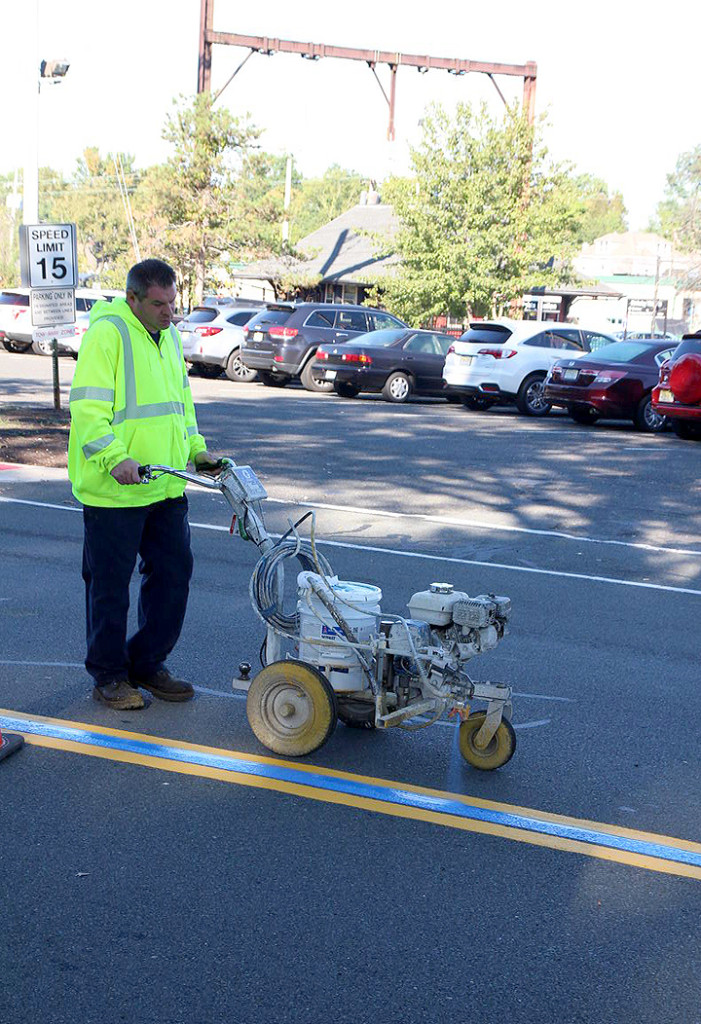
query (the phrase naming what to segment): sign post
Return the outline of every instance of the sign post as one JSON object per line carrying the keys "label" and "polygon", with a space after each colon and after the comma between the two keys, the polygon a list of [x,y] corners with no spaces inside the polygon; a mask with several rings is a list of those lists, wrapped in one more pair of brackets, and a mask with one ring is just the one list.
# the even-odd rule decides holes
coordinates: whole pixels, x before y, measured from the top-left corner
{"label": "sign post", "polygon": [[46,327],[50,338],[53,372],[54,407],[60,410],[60,393],[58,369],[58,344],[59,328],[63,325],[75,323],[75,291],[77,284],[77,240],[75,224],[39,224],[20,226],[20,263],[22,285],[30,288],[31,321],[33,327],[42,329],[33,333],[33,339],[36,344],[47,337]]}

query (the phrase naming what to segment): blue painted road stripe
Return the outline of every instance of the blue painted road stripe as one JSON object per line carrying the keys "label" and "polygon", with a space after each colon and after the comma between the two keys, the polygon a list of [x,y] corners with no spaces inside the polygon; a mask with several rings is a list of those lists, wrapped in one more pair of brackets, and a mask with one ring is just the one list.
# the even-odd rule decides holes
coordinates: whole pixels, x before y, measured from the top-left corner
{"label": "blue painted road stripe", "polygon": [[538,834],[571,843],[581,844],[686,867],[694,877],[701,877],[701,845],[695,843],[605,826],[597,828],[595,824],[529,811],[497,805],[433,791],[332,771],[327,772],[316,766],[298,767],[294,764],[235,752],[201,748],[188,744],[175,745],[138,735],[21,715],[3,711],[0,715],[0,728],[20,732],[30,739],[35,736],[129,754],[137,758],[154,758],[166,762],[182,763],[241,776],[250,776],[288,785],[344,795],[352,800],[369,801],[406,808],[414,811],[483,823],[521,833]]}

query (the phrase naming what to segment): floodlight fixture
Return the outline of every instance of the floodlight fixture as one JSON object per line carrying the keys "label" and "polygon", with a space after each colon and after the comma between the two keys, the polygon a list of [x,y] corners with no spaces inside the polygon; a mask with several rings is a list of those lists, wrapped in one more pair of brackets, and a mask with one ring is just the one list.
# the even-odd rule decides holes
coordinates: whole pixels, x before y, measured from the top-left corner
{"label": "floodlight fixture", "polygon": [[70,67],[70,62],[63,60],[42,60],[39,67],[40,73],[40,77],[44,79],[56,79],[65,77]]}

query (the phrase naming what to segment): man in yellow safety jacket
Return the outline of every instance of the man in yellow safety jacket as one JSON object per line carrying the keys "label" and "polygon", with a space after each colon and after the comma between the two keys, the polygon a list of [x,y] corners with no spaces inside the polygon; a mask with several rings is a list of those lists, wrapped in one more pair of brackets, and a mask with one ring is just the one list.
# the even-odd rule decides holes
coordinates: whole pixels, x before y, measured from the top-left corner
{"label": "man in yellow safety jacket", "polygon": [[[176,291],[174,270],[161,260],[148,259],[132,267],[127,277],[126,299],[95,303],[90,314],[90,327],[83,337],[70,395],[69,473],[74,495],[84,505],[83,577],[86,589],[87,649],[86,668],[94,681],[93,698],[117,710],[143,708],[140,686],[163,700],[182,701],[193,697],[193,686],[172,676],[164,665],[180,634],[186,610],[192,561],[184,482],[167,475],[141,487],[140,464],[165,464],[183,470],[191,459],[204,472],[218,466],[199,432],[179,335],[172,323]],[[129,586],[138,556],[141,576],[137,632],[127,641]]]}

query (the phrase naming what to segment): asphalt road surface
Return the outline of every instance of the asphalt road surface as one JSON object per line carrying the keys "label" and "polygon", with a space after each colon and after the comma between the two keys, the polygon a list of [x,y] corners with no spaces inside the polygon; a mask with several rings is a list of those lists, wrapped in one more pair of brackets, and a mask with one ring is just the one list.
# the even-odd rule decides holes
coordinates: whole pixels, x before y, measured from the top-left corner
{"label": "asphalt road surface", "polygon": [[[218,495],[190,490],[196,568],[186,626],[170,666],[199,687],[194,702],[181,706],[154,701],[143,711],[114,713],[90,700],[90,682],[83,669],[82,521],[63,473],[0,469],[0,719],[26,729],[27,745],[0,765],[0,1021],[287,1024],[468,1021],[555,1024],[700,1024],[699,923],[701,908],[701,797],[699,692],[701,585],[700,446],[669,435],[643,436],[624,423],[579,427],[560,414],[536,422],[502,409],[478,414],[431,399],[396,408],[376,398],[350,400],[191,377],[201,428],[213,449],[253,466],[268,490],[267,528],[281,534],[300,513],[313,508],[319,545],[340,577],[380,585],[383,610],[403,614],[411,594],[443,579],[470,593],[506,593],[513,601],[512,633],[494,651],[472,663],[474,677],[513,684],[517,750],[510,764],[493,773],[476,773],[461,760],[454,723],[443,722],[414,734],[337,729],[325,747],[298,762],[275,758],[257,742],[247,723],[244,699],[230,686],[242,659],[257,665],[262,632],[246,592],[256,550],[228,533],[229,510]],[[50,360],[0,353],[0,388],[13,402],[51,400]],[[74,363],[62,359],[65,398]]]}

